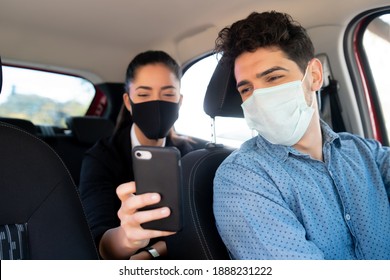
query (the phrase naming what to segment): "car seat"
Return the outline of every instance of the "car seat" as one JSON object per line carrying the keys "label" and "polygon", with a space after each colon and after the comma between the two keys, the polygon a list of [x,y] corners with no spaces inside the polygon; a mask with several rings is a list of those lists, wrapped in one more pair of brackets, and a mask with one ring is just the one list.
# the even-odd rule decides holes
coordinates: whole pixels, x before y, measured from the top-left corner
{"label": "car seat", "polygon": [[[193,151],[185,155],[181,160],[183,181],[183,202],[184,226],[181,232],[167,238],[166,237],[169,259],[197,259],[201,260],[206,259],[229,259],[229,255],[218,233],[213,212],[213,180],[217,169],[222,162],[234,149],[216,143],[215,132],[215,126],[213,125],[213,141],[207,144],[205,148]],[[207,89],[204,101],[204,110],[212,119],[214,124],[215,117],[243,117],[243,113],[241,107],[241,99],[239,94],[236,89],[235,82],[232,69],[222,64],[218,64],[212,76]]]}
{"label": "car seat", "polygon": [[315,56],[321,61],[323,69],[323,84],[321,88],[317,93],[317,97],[319,112],[321,119],[325,121],[335,132],[345,132],[346,128],[343,120],[341,107],[339,97],[339,82],[334,79],[331,69],[329,59],[327,55],[322,53]]}
{"label": "car seat", "polygon": [[[90,232],[77,190],[67,168],[57,154],[44,142],[35,136],[16,126],[1,122],[0,129],[0,259],[98,259],[98,254]],[[0,94],[1,92],[2,76],[0,71]]]}

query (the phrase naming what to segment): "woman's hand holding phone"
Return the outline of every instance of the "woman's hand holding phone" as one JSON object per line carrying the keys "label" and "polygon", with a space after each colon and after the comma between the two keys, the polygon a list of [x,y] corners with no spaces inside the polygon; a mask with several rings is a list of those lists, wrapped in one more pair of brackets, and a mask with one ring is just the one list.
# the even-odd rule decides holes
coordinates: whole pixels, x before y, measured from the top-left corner
{"label": "woman's hand holding phone", "polygon": [[117,189],[117,195],[121,202],[121,206],[118,212],[118,216],[120,220],[121,224],[120,226],[124,233],[126,245],[131,250],[135,251],[148,245],[150,241],[150,239],[159,237],[168,236],[173,234],[176,232],[152,230],[142,228],[141,224],[151,221],[168,217],[170,214],[170,209],[166,207],[157,208],[152,210],[145,210],[139,211],[140,208],[158,203],[162,199],[158,193],[147,193],[136,195],[136,187],[135,182],[128,182],[120,185]]}

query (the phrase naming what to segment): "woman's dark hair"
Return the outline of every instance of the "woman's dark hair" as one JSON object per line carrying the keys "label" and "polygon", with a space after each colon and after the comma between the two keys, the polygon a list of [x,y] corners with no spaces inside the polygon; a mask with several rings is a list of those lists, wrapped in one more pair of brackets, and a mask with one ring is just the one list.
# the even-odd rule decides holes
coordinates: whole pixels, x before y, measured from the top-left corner
{"label": "woman's dark hair", "polygon": [[215,51],[223,53],[222,60],[230,65],[234,65],[235,59],[244,52],[253,52],[260,48],[275,47],[280,49],[286,54],[287,58],[297,63],[297,64],[304,73],[308,63],[314,56],[314,46],[305,29],[288,14],[271,11],[261,13],[253,12],[245,19],[237,21],[229,27],[224,28],[220,31],[216,40]]}
{"label": "woman's dark hair", "polygon": [[[148,50],[150,51],[142,52],[135,56],[129,64],[126,72],[125,81],[125,92],[129,92],[129,87],[131,83],[135,78],[137,74],[137,70],[142,67],[147,65],[154,64],[163,64],[174,73],[178,80],[182,79],[181,78],[181,71],[180,67],[176,61],[172,57],[166,53],[162,51],[158,51]],[[116,132],[127,126],[132,123],[131,115],[122,104],[122,107],[119,113],[117,120],[115,131]]]}
{"label": "woman's dark hair", "polygon": [[151,51],[151,50],[139,54],[133,58],[133,59],[129,64],[126,72],[125,83],[125,89],[127,93],[129,88],[130,83],[134,80],[137,71],[140,67],[145,66],[151,64],[159,64],[157,63],[163,64],[174,73],[178,80],[182,79],[181,78],[181,71],[180,67],[176,61],[172,57],[166,53],[162,51]]}

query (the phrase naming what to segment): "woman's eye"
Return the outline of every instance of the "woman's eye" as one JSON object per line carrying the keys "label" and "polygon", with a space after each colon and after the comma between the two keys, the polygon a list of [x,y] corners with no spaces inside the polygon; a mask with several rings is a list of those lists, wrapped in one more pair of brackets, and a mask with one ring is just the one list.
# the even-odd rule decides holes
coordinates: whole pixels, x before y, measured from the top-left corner
{"label": "woman's eye", "polygon": [[170,100],[178,98],[177,97],[177,93],[172,91],[167,91],[169,92],[163,92],[161,96],[164,99]]}

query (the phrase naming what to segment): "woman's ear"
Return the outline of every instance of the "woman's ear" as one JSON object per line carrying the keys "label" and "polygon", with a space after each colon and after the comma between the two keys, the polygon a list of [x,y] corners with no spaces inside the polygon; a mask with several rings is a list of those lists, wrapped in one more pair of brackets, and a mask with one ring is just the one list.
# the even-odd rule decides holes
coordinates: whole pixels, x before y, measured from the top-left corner
{"label": "woman's ear", "polygon": [[184,95],[180,94],[179,105],[179,107],[181,107],[183,98],[183,96]]}
{"label": "woman's ear", "polygon": [[130,113],[132,112],[131,107],[130,98],[129,93],[124,93],[123,96],[123,101],[125,106]]}
{"label": "woman's ear", "polygon": [[322,87],[323,81],[323,73],[322,64],[319,59],[315,58],[311,61],[310,65],[311,64],[309,69],[310,69],[311,76],[312,78],[311,91],[317,91]]}

